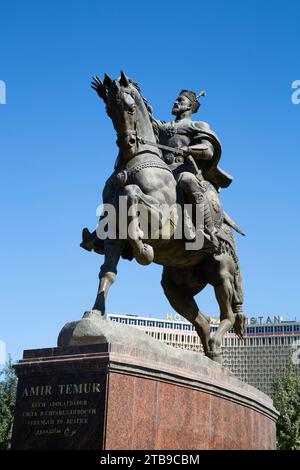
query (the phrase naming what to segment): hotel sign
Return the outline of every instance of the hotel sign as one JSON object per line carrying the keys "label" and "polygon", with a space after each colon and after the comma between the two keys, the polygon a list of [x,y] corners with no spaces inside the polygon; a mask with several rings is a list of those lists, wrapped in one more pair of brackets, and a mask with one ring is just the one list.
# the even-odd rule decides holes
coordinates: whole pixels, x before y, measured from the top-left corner
{"label": "hotel sign", "polygon": [[250,317],[248,320],[248,324],[252,325],[263,324],[277,324],[283,322],[284,320],[282,316],[277,316],[269,317],[271,316],[265,317],[262,316],[258,317]]}
{"label": "hotel sign", "polygon": [[[283,317],[279,315],[275,316],[265,316],[253,317],[247,318],[247,325],[256,325],[269,324],[271,325],[280,323],[284,321]],[[170,321],[185,322],[189,322],[179,314],[166,313],[166,320]],[[220,322],[219,318],[210,317],[210,324],[219,324]]]}

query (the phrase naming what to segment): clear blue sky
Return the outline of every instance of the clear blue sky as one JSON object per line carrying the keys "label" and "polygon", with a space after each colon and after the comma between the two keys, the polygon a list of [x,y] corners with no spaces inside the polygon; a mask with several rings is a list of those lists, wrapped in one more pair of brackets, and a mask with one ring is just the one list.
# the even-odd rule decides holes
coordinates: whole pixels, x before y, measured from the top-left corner
{"label": "clear blue sky", "polygon": [[[96,208],[101,201],[102,186],[111,172],[116,155],[115,133],[100,101],[90,87],[91,75],[107,72],[116,79],[121,68],[139,83],[159,119],[168,120],[173,100],[183,87],[208,93],[196,118],[209,122],[223,144],[222,167],[234,176],[234,184],[221,194],[225,208],[246,232],[248,237],[237,240],[245,286],[245,311],[250,316],[281,314],[287,318],[299,317],[299,188],[300,184],[299,141],[300,107],[291,103],[291,83],[300,78],[299,57],[299,34],[300,9],[298,1],[145,1],[24,1],[2,2],[0,14],[0,78],[7,84],[7,105],[0,105],[1,196],[0,336],[15,360],[21,357],[23,349],[55,346],[58,332],[67,321],[78,319],[93,304],[101,258],[79,248],[83,226],[93,229],[97,223]],[[119,268],[119,276],[109,295],[106,311],[161,316],[171,309],[160,288],[161,267],[153,265],[144,267],[123,260]],[[212,290],[209,286],[198,298],[199,306],[210,315],[219,315]]]}

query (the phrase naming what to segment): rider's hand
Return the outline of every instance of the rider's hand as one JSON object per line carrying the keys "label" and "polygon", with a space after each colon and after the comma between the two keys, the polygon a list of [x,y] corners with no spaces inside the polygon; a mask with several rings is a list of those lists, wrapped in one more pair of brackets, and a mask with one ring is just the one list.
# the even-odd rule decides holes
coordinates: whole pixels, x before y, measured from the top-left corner
{"label": "rider's hand", "polygon": [[167,164],[171,164],[174,163],[175,158],[173,153],[168,152],[168,154],[167,152],[164,156],[164,159]]}
{"label": "rider's hand", "polygon": [[188,146],[183,146],[185,147],[181,147],[181,151],[183,152],[184,156],[186,156],[190,154],[190,150]]}

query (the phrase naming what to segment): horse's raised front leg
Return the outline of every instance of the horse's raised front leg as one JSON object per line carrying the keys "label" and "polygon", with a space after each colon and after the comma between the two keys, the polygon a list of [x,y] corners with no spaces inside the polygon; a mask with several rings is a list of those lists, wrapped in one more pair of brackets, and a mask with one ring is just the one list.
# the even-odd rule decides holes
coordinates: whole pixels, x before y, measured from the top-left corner
{"label": "horse's raised front leg", "polygon": [[109,290],[116,278],[117,272],[117,265],[119,261],[121,253],[121,242],[118,240],[105,239],[104,243],[105,257],[104,264],[101,266],[99,276],[99,285],[95,303],[91,312],[103,315],[105,314],[105,301]]}
{"label": "horse's raised front leg", "polygon": [[[150,264],[154,258],[154,249],[148,244],[143,242],[143,238],[146,238],[144,233],[141,227],[139,213],[142,206],[148,220],[148,214],[151,214],[151,223],[156,221],[153,218],[153,213],[159,220],[159,202],[154,197],[147,195],[135,184],[131,184],[124,187],[120,196],[127,197],[128,211],[128,218],[127,222],[128,232],[128,240],[132,247],[135,258],[139,264],[146,265]],[[144,220],[144,228],[148,222]]]}
{"label": "horse's raised front leg", "polygon": [[[177,273],[182,278],[185,276],[179,273],[183,270],[165,267],[164,269],[161,283],[165,294],[174,310],[185,318],[194,325],[196,331],[201,341],[205,355],[208,355],[209,348],[210,328],[209,318],[204,313],[200,311],[194,299],[194,295],[190,293],[188,285],[176,282]],[[198,293],[205,287],[206,283],[199,285]]]}

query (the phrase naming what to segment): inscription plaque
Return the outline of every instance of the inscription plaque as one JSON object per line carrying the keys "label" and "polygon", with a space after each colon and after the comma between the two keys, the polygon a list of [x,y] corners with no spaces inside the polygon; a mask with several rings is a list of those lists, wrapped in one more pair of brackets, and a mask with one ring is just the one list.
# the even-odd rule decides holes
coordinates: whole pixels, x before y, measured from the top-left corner
{"label": "inscription plaque", "polygon": [[12,448],[17,449],[101,449],[103,445],[103,433],[107,375],[105,370],[86,371],[76,371],[76,367],[67,367],[54,373],[45,366],[41,367],[37,365],[28,367],[26,374],[19,377],[12,444]]}

